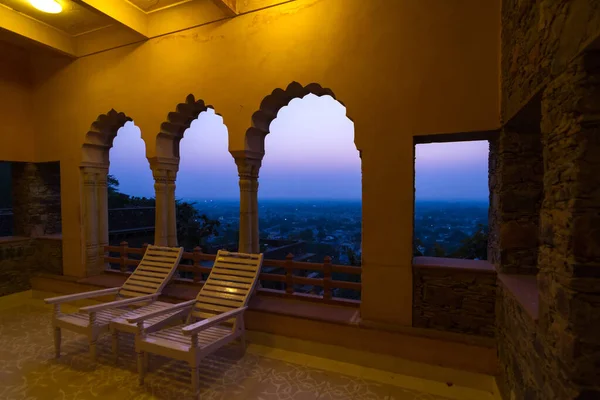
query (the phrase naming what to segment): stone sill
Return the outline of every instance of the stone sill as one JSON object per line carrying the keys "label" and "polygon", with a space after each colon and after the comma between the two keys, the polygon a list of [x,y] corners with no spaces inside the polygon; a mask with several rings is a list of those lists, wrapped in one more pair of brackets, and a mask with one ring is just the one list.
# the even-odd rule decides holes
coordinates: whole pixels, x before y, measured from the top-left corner
{"label": "stone sill", "polygon": [[53,234],[49,235],[45,235],[33,237],[12,236],[8,236],[0,237],[0,244],[9,243],[15,243],[27,241],[40,239],[49,240],[62,240],[62,234]]}
{"label": "stone sill", "polygon": [[5,237],[0,237],[0,244],[11,243],[15,243],[27,241],[31,240],[32,239],[28,237],[12,236],[3,236]]}
{"label": "stone sill", "polygon": [[526,275],[506,274],[498,273],[498,279],[505,289],[512,294],[517,301],[530,316],[535,321],[537,321],[539,316],[539,293],[536,276],[532,275]]}
{"label": "stone sill", "polygon": [[436,257],[413,257],[413,267],[421,269],[431,269],[450,270],[491,274],[496,274],[496,270],[492,264],[483,260],[477,260],[459,259]]}
{"label": "stone sill", "polygon": [[58,233],[56,234],[51,234],[38,236],[31,239],[35,239],[54,240],[61,241],[62,239],[62,233]]}

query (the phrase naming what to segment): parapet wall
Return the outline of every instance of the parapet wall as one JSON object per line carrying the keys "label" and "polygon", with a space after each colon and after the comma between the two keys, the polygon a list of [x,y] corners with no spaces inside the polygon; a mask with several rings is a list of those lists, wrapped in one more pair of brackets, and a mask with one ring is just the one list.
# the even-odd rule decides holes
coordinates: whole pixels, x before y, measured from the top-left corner
{"label": "parapet wall", "polygon": [[495,337],[495,315],[496,273],[493,266],[485,261],[424,257],[415,257],[413,261],[413,326],[480,336]]}

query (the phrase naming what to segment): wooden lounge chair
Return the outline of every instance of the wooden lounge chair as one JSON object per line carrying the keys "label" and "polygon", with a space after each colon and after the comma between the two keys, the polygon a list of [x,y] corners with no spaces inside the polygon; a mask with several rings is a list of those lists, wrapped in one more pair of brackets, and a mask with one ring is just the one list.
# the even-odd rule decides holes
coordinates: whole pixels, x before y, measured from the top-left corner
{"label": "wooden lounge chair", "polygon": [[[136,310],[140,312],[154,310],[157,306],[166,307],[172,304],[155,301],[172,277],[179,263],[183,252],[183,248],[173,248],[149,245],[139,265],[121,287],[93,291],[45,299],[46,304],[54,304],[53,324],[54,332],[55,353],[56,357],[60,357],[61,338],[61,329],[71,330],[88,336],[90,347],[90,355],[92,359],[96,360],[96,343],[99,335],[108,331],[111,320],[132,312],[131,306],[145,306]],[[116,294],[116,301],[80,308],[78,312],[63,314],[60,309],[61,304],[77,300],[104,296]]]}
{"label": "wooden lounge chair", "polygon": [[[147,353],[152,353],[188,362],[192,370],[192,386],[196,396],[199,390],[199,364],[204,357],[225,345],[239,338],[241,342],[242,350],[245,350],[245,333],[243,315],[251,295],[254,291],[263,260],[263,254],[247,254],[222,251],[218,253],[210,274],[195,300],[175,305],[171,308],[149,313],[132,318],[128,318],[128,322],[138,326],[135,343],[140,383],[143,384],[147,366]],[[182,315],[178,313],[184,313],[188,316],[186,324],[172,325]],[[149,323],[150,319],[162,317]],[[164,314],[178,312],[170,316]]]}

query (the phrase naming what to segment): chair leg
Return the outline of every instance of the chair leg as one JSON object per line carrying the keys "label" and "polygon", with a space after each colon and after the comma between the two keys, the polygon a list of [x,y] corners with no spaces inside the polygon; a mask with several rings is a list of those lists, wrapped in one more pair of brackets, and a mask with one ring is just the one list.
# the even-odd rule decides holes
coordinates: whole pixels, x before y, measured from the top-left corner
{"label": "chair leg", "polygon": [[147,373],[149,370],[149,363],[150,353],[146,352],[144,352],[143,355],[144,355],[143,359],[144,365],[144,369]]}
{"label": "chair leg", "polygon": [[194,396],[198,397],[199,391],[199,367],[200,366],[196,365],[191,367],[192,391],[193,389]]}
{"label": "chair leg", "polygon": [[246,337],[245,331],[240,337],[240,342],[242,354],[243,355],[245,354],[247,346]]}
{"label": "chair leg", "polygon": [[55,357],[58,358],[60,357],[61,347],[61,328],[59,327],[54,327],[54,339],[55,353]]}
{"label": "chair leg", "polygon": [[114,362],[116,363],[118,358],[118,348],[119,332],[115,329],[112,333],[112,349]]}
{"label": "chair leg", "polygon": [[143,386],[145,376],[144,359],[144,352],[138,352],[137,355],[137,362],[139,378],[139,384]]}
{"label": "chair leg", "polygon": [[95,338],[91,340],[89,344],[90,350],[90,357],[92,361],[96,361],[97,357],[97,339]]}

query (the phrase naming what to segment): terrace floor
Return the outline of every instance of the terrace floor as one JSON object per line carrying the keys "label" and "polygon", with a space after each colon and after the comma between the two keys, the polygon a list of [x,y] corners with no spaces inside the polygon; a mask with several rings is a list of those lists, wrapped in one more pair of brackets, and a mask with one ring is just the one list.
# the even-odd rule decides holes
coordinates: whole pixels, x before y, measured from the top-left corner
{"label": "terrace floor", "polygon": [[[89,360],[87,342],[85,337],[63,330],[62,358],[54,360],[51,324],[51,309],[38,299],[25,298],[24,293],[0,298],[0,399],[50,400],[123,399],[175,399],[182,400],[191,398],[189,367],[184,363],[157,356],[150,357],[150,371],[143,386],[138,385],[132,337],[122,338],[120,358],[114,365],[110,351],[110,338],[107,334],[99,342],[99,361],[95,364]],[[452,397],[415,390],[389,383],[389,372],[386,379],[366,379],[351,373],[352,367],[324,370],[307,364],[298,353],[286,352],[288,356],[273,358],[260,346],[251,344],[243,357],[235,345],[206,358],[201,368],[201,399],[257,399],[264,400],[353,399],[442,400],[462,398],[454,389]]]}

